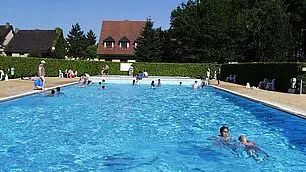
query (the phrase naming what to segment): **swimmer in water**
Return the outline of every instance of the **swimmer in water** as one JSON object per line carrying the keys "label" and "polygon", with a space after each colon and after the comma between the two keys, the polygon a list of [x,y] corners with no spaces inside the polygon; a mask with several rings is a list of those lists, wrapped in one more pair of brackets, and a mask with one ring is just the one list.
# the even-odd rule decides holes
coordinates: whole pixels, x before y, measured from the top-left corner
{"label": "swimmer in water", "polygon": [[192,83],[192,85],[194,89],[198,89],[198,85],[199,86],[196,80],[193,85]]}
{"label": "swimmer in water", "polygon": [[153,80],[151,83],[151,87],[154,88],[155,88],[155,85]]}
{"label": "swimmer in water", "polygon": [[220,126],[219,132],[220,130],[220,135],[216,136],[213,136],[208,139],[211,140],[216,140],[225,145],[228,145],[230,141],[231,142],[235,141],[235,139],[231,136],[228,135],[229,131],[228,127],[226,126],[222,126],[221,128]]}
{"label": "swimmer in water", "polygon": [[231,136],[229,136],[229,130],[227,126],[223,126],[219,128],[220,134],[220,135],[210,137],[208,140],[212,140],[216,142],[213,143],[224,148],[228,150],[232,153],[237,155],[238,154],[236,150],[237,148],[237,144],[235,139]]}
{"label": "swimmer in water", "polygon": [[259,148],[255,142],[248,140],[248,138],[244,135],[240,135],[238,139],[240,142],[240,143],[245,149],[249,156],[250,156],[256,160],[256,161],[260,160],[259,157],[258,153],[262,153],[267,157],[269,157],[269,155],[264,151]]}

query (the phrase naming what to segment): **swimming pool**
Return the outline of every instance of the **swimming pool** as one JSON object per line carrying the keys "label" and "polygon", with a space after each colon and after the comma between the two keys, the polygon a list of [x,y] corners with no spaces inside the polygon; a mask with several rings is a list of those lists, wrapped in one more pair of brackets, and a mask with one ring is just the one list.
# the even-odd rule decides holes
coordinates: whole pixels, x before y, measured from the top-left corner
{"label": "swimming pool", "polygon": [[[44,97],[40,95],[34,95],[7,102],[0,103],[0,113],[1,117],[0,130],[0,171],[136,171],[196,171],[243,171],[247,169],[253,171],[303,171],[306,167],[306,121],[300,118],[210,87],[205,89],[193,90],[190,86],[166,85],[152,90],[148,84],[137,85],[109,83],[106,90],[97,90],[98,86],[94,85],[84,88],[75,85],[63,88],[65,94],[54,97]],[[242,152],[234,153],[226,147],[217,145],[208,138],[219,134],[218,130],[221,125],[229,126],[230,134],[236,138],[243,133],[248,135],[249,139],[256,141],[271,157],[267,160],[257,162]]]}

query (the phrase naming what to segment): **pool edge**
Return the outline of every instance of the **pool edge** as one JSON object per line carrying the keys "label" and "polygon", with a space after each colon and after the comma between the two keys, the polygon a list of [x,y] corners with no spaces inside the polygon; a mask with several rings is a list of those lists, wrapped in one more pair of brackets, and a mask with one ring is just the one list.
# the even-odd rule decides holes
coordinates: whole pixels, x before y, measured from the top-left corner
{"label": "pool edge", "polygon": [[238,93],[238,92],[227,89],[213,85],[209,85],[212,87],[229,93],[245,98],[255,102],[260,103],[273,108],[276,109],[281,110],[281,111],[289,113],[293,115],[301,118],[306,119],[306,113],[300,111],[294,110],[290,108],[284,107],[281,105],[268,101],[261,100],[244,94]]}
{"label": "pool edge", "polygon": [[[0,98],[0,103],[16,99],[31,95],[33,95],[41,92],[44,90],[34,90],[32,91],[20,94],[15,95],[2,98]],[[76,84],[79,82],[71,82],[73,83],[69,83],[56,86],[46,88],[45,91],[52,90],[50,89],[55,89],[57,87],[64,87]]]}

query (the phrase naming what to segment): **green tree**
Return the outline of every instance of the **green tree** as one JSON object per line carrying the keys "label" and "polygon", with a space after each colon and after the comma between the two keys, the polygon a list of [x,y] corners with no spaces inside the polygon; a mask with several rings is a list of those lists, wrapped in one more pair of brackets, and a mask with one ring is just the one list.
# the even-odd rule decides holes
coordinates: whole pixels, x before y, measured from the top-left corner
{"label": "green tree", "polygon": [[91,45],[87,47],[86,52],[86,57],[92,59],[96,58],[97,56],[97,45]]}
{"label": "green tree", "polygon": [[54,58],[60,59],[64,59],[65,58],[67,45],[65,40],[63,36],[63,32],[62,29],[61,29],[57,27],[56,29],[55,27],[56,32],[58,35],[57,39],[54,41],[53,46],[55,49],[53,53]]}
{"label": "green tree", "polygon": [[95,45],[96,43],[96,36],[92,30],[90,29],[86,36],[87,40],[88,40],[88,44],[91,45]]}
{"label": "green tree", "polygon": [[85,52],[87,48],[88,44],[88,43],[85,36],[83,31],[82,31],[80,26],[79,23],[74,24],[76,25],[72,25],[72,29],[71,30],[67,36],[68,38],[67,37],[68,50],[68,54],[70,57],[81,58],[81,59],[85,57]]}
{"label": "green tree", "polygon": [[0,47],[1,49],[4,41],[1,35],[0,38]]}
{"label": "green tree", "polygon": [[164,53],[162,61],[165,62],[174,63],[183,62],[183,54],[181,45],[174,37],[171,29],[164,31],[164,38],[163,49]]}
{"label": "green tree", "polygon": [[137,61],[150,62],[160,62],[162,58],[163,52],[163,45],[162,47],[163,41],[163,37],[162,32],[163,32],[160,28],[156,29],[153,29],[153,22],[149,19],[148,19],[145,26],[144,30],[141,32],[140,37],[137,41],[138,43],[137,47],[135,49],[135,53],[136,59]]}
{"label": "green tree", "polygon": [[284,0],[285,6],[287,6],[287,13],[289,14],[290,18],[290,22],[292,30],[292,39],[290,47],[291,48],[289,53],[290,59],[290,60],[297,61],[306,61],[306,33],[305,35],[306,29],[306,1],[304,0]]}
{"label": "green tree", "polygon": [[171,29],[175,38],[181,45],[184,57],[183,61],[190,62],[215,62],[242,61],[283,61],[287,60],[286,56],[288,52],[290,40],[290,30],[289,19],[283,4],[282,0],[273,0],[269,1],[259,0],[237,0],[233,1],[229,0],[206,0],[196,1],[188,0],[187,3],[183,3],[175,10],[171,14]]}

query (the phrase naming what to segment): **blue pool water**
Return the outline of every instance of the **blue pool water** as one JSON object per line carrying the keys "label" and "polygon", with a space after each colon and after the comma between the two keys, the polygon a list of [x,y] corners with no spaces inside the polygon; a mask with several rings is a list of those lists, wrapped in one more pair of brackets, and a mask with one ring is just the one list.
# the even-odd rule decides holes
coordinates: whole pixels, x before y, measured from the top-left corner
{"label": "blue pool water", "polygon": [[[303,171],[306,167],[306,120],[285,113],[213,88],[194,90],[190,86],[164,85],[156,89],[151,89],[149,85],[132,86],[127,84],[107,84],[107,90],[97,90],[98,86],[94,85],[84,88],[75,85],[63,88],[64,94],[56,97],[45,97],[39,94],[7,102],[0,103],[0,171],[99,171],[168,172],[189,171],[193,172],[214,171]],[[250,157],[240,148],[234,150],[230,147],[219,145],[208,139],[219,134],[219,128],[222,124],[229,126],[231,136],[236,138],[243,133],[258,144],[271,156],[267,160],[257,161]]]}

